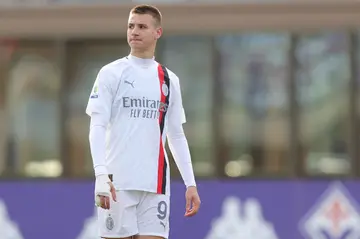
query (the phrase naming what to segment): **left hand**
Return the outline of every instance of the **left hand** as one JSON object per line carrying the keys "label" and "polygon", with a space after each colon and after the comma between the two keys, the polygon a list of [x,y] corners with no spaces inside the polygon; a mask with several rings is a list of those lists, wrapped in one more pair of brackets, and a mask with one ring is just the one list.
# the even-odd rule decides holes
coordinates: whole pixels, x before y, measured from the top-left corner
{"label": "left hand", "polygon": [[195,215],[198,211],[200,207],[201,202],[198,193],[197,189],[195,186],[191,186],[187,188],[185,197],[186,199],[186,208],[185,217],[191,217]]}

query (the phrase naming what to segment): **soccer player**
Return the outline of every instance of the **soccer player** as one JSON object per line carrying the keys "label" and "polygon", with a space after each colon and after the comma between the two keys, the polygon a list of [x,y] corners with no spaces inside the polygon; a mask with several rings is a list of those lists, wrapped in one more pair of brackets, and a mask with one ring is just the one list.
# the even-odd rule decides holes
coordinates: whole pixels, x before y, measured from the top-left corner
{"label": "soccer player", "polygon": [[186,202],[185,217],[194,216],[198,212],[200,205],[200,199],[198,194],[187,141],[182,126],[186,121],[182,101],[179,79],[172,71],[155,61],[154,56],[157,41],[162,35],[161,14],[157,8],[147,5],[141,5],[133,8],[130,12],[128,22],[127,39],[131,50],[129,55],[106,65],[99,71],[90,96],[86,111],[91,118],[89,138],[96,179],[95,184],[95,200],[98,207],[98,220],[101,238],[150,239],[168,238],[169,232],[170,188],[169,161],[164,147],[167,140],[186,187]]}

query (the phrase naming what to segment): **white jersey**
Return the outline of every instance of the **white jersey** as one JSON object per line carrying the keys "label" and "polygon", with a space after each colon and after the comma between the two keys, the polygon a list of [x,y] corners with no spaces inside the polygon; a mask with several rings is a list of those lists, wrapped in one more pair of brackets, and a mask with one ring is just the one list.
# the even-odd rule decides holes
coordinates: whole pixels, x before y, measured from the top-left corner
{"label": "white jersey", "polygon": [[170,173],[168,159],[165,149],[165,145],[167,132],[170,127],[185,123],[185,116],[182,104],[181,93],[178,77],[172,72],[152,59],[142,59],[129,55],[103,67],[99,72],[88,103],[86,111],[88,115],[95,113],[101,114],[108,120],[107,133],[106,164],[108,172],[111,176],[116,190],[138,190],[152,192],[160,194],[169,194]]}

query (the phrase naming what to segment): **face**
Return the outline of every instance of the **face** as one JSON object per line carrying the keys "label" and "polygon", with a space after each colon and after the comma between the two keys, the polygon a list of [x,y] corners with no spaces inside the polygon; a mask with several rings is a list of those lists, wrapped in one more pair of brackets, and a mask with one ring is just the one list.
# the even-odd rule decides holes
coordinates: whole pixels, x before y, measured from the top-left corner
{"label": "face", "polygon": [[128,23],[127,38],[129,44],[131,48],[137,50],[144,51],[155,46],[157,39],[159,39],[162,33],[162,30],[160,26],[157,26],[156,21],[151,15],[147,14],[135,14],[131,13],[129,17]]}

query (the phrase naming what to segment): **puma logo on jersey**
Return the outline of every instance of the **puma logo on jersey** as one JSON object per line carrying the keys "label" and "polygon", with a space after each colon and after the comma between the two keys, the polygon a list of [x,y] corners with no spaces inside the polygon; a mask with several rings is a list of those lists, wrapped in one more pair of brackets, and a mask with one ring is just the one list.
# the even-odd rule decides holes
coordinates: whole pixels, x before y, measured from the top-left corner
{"label": "puma logo on jersey", "polygon": [[133,82],[130,82],[126,80],[123,82],[132,86],[132,88],[135,88],[133,84],[134,84],[134,80]]}
{"label": "puma logo on jersey", "polygon": [[165,230],[166,227],[165,222],[164,224],[161,220],[160,223],[164,228]]}

